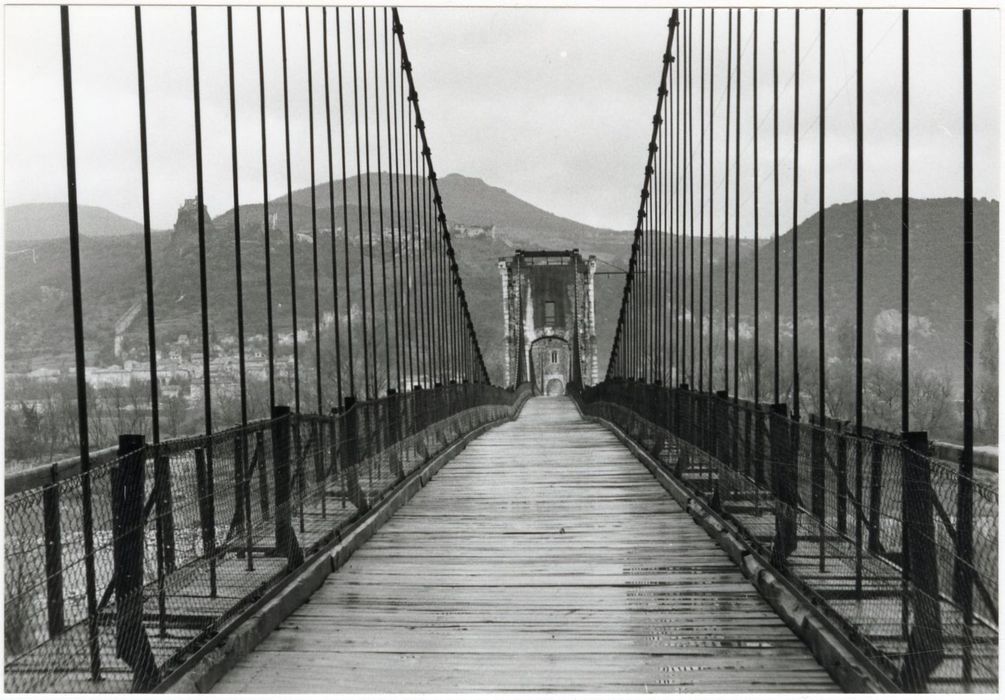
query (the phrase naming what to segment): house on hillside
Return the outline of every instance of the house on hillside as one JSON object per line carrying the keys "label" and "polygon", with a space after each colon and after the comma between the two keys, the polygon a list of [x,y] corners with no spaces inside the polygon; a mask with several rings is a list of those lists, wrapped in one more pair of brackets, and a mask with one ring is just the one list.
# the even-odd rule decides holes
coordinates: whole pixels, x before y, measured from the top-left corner
{"label": "house on hillside", "polygon": [[61,372],[59,369],[49,368],[38,368],[29,372],[26,376],[31,379],[48,383],[57,382],[61,376]]}
{"label": "house on hillside", "polygon": [[496,239],[496,226],[493,224],[467,224],[455,223],[451,225],[451,233],[458,237],[474,238],[487,237],[492,239]]}

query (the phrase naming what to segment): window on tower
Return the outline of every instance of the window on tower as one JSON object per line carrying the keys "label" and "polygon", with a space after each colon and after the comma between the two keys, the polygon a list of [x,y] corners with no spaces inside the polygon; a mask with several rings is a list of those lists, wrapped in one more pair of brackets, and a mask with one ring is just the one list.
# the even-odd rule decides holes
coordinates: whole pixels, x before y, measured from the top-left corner
{"label": "window on tower", "polygon": [[552,301],[545,301],[544,306],[544,326],[555,326],[555,303]]}

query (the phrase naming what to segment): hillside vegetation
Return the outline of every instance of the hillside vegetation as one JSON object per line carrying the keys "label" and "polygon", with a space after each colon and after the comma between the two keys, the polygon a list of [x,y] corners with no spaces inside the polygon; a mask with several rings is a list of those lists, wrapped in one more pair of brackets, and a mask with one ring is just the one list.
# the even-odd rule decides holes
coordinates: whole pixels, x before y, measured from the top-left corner
{"label": "hillside vegetation", "polygon": [[[584,256],[595,255],[603,261],[597,271],[616,272],[627,268],[631,237],[628,232],[597,229],[546,212],[476,178],[448,174],[439,181],[450,223],[494,227],[494,234],[454,235],[454,244],[474,321],[492,378],[502,381],[502,310],[497,261],[519,249],[579,249]],[[957,382],[962,330],[962,207],[960,199],[912,200],[911,262],[912,350],[919,365],[948,371]],[[6,341],[8,363],[72,351],[69,261],[65,238],[34,241],[37,263],[24,254],[7,258]],[[115,322],[144,294],[142,238],[136,235],[98,236],[92,228],[81,239],[86,343],[98,361],[111,362]],[[880,361],[899,346],[899,199],[866,202],[865,285],[866,354]],[[190,212],[171,231],[154,233],[154,281],[159,343],[174,341],[182,332],[196,340],[200,335],[197,247]],[[357,291],[361,273],[369,274],[370,254],[366,231],[390,224],[392,201],[377,207],[377,175],[346,181],[348,208],[343,207],[341,182],[335,182],[335,239],[341,310],[344,317],[344,222],[348,221],[351,285]],[[855,205],[847,202],[826,209],[826,264],[824,289],[829,347],[838,353],[837,334],[854,315]],[[213,217],[207,230],[210,327],[214,338],[237,331],[232,210]],[[246,332],[249,336],[266,332],[265,253],[262,204],[240,207]],[[998,202],[977,201],[975,211],[976,333],[997,313]],[[275,227],[269,237],[276,331],[292,330],[287,197],[270,202]],[[816,323],[818,214],[802,222],[798,230],[800,325]],[[319,265],[319,300],[322,314],[333,309],[329,184],[316,188]],[[614,274],[597,277],[597,311],[601,374],[606,365],[625,276]],[[313,327],[312,245],[309,236],[298,236],[294,245],[297,276],[298,328]],[[769,238],[759,249],[761,328],[771,323],[774,244]],[[781,314],[785,338],[791,334],[791,231],[780,237]],[[741,321],[752,325],[753,293],[752,240],[741,238]],[[312,227],[309,189],[293,192],[294,231],[308,234]],[[141,313],[127,332],[125,345],[146,352],[145,315]],[[722,239],[715,239],[715,308],[722,318]],[[380,286],[380,237],[372,235],[376,279],[378,326],[382,325]],[[41,207],[38,232],[52,232],[51,219],[65,204]],[[810,347],[816,335],[808,333],[803,347]],[[360,218],[365,242],[360,252]],[[20,245],[8,240],[8,252]],[[367,209],[367,183],[372,188]]]}

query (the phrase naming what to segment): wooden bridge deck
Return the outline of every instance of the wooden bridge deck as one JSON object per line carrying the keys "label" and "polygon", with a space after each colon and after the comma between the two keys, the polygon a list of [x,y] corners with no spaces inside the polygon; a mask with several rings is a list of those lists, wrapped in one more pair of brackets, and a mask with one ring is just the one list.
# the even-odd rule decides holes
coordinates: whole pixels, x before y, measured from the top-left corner
{"label": "wooden bridge deck", "polygon": [[407,692],[515,690],[654,691],[835,691],[838,687],[725,556],[612,433],[582,418],[567,398],[540,398],[529,401],[519,419],[478,437],[315,594],[216,686],[216,692]]}

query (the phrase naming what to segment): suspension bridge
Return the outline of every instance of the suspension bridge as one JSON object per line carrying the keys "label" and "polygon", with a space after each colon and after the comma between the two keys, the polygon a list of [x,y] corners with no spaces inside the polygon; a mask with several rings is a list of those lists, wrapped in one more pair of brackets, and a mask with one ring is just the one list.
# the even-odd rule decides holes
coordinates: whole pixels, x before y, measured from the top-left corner
{"label": "suspension bridge", "polygon": [[[60,17],[78,439],[76,457],[5,475],[5,688],[12,692],[585,690],[589,691],[996,692],[998,662],[997,459],[974,452],[973,11],[946,11],[961,27],[963,150],[944,158],[962,163],[960,306],[963,444],[938,444],[912,422],[909,372],[911,248],[909,50],[911,11],[900,12],[899,64],[901,166],[900,433],[866,425],[864,403],[864,23],[869,10],[675,9],[669,17],[630,260],[605,375],[599,373],[593,261],[576,251],[521,251],[501,262],[506,387],[492,386],[462,282],[398,11],[390,8],[265,8],[280,19],[282,62],[266,65],[261,8],[225,8],[233,209],[232,234],[241,421],[221,427],[215,420],[207,257],[212,254],[204,203],[200,20],[214,8],[190,8],[202,373],[202,434],[162,435],[143,38],[145,8],[134,7],[150,392],[150,434],[120,434],[117,445],[91,445],[78,218],[73,66],[73,8],[61,7]],[[837,12],[855,13],[857,227],[852,420],[828,411],[824,248],[827,19]],[[310,139],[309,270],[296,269],[287,43],[306,55]],[[248,394],[243,262],[253,244],[265,257],[269,412],[256,416]],[[799,310],[798,188],[803,167],[819,175],[816,315]],[[238,13],[257,43],[259,133],[254,143],[238,139],[234,27]],[[265,71],[282,73],[286,206],[270,206]],[[282,386],[272,265],[289,250],[292,387]],[[800,104],[800,23],[818,27],[820,104]],[[791,276],[781,269],[778,251],[780,189],[793,189]],[[800,325],[816,331],[815,392],[801,385]],[[262,203],[239,188],[239,159],[262,158]],[[820,120],[816,156],[799,159],[800,114]],[[760,238],[775,240],[768,304],[761,308]],[[741,96],[741,75],[763,74],[771,64],[773,94]],[[308,276],[314,325],[304,328],[297,308],[297,273]],[[779,103],[779,53],[792,56],[794,101]],[[321,288],[331,291],[334,332],[323,333]],[[753,137],[753,163],[742,162],[741,127]],[[758,224],[762,199],[775,213],[770,233]],[[779,150],[792,149],[792,173],[779,171]],[[303,16],[302,37],[286,27],[293,12]],[[790,142],[778,130],[782,113],[794,123]],[[785,289],[793,307],[785,329],[780,299]],[[760,164],[759,129],[774,161]],[[751,256],[739,254],[749,232],[755,243]],[[741,345],[753,355],[741,372]],[[726,238],[714,253],[712,231]]]}

